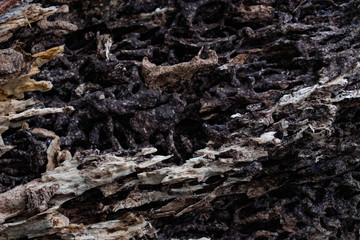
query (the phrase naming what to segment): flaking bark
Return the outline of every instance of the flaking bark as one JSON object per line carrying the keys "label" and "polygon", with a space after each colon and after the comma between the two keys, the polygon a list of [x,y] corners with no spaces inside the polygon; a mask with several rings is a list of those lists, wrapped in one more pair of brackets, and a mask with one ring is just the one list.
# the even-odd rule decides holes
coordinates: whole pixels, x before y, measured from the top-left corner
{"label": "flaking bark", "polygon": [[[19,23],[10,30],[0,32],[6,41],[1,44],[0,57],[7,60],[0,63],[0,88],[3,92],[0,108],[0,156],[0,239],[220,239],[357,239],[359,232],[359,117],[359,32],[358,1],[285,1],[263,0],[239,1],[224,0],[172,1],[92,1],[52,0],[20,5],[15,8],[0,3],[0,11],[16,11],[6,15],[8,23],[14,15]],[[34,80],[25,79],[33,86],[46,81],[54,87],[48,92],[20,92],[17,79],[33,75]],[[35,9],[28,21],[40,20],[29,27],[21,13]],[[64,45],[64,56],[58,56],[60,48]],[[26,85],[28,90],[42,90]],[[58,57],[49,62],[49,55]],[[11,95],[22,99],[10,99]]]}

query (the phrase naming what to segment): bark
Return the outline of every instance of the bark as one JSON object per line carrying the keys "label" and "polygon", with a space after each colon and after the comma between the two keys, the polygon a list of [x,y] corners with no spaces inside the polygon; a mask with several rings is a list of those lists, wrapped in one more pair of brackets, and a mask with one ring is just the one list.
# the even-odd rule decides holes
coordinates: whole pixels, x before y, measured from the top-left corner
{"label": "bark", "polygon": [[74,0],[22,1],[2,0],[0,4],[0,193],[0,239],[355,239],[359,237],[359,123],[359,47],[357,42],[359,34],[359,1],[254,0],[244,1],[227,0],[133,1],[82,1]]}

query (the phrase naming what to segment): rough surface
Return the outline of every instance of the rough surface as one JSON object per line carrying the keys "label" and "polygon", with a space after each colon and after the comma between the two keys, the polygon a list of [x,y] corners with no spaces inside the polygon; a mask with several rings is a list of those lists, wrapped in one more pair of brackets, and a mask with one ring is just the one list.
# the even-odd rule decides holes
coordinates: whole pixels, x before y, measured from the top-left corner
{"label": "rough surface", "polygon": [[201,49],[197,56],[196,56],[188,62],[176,64],[171,66],[157,66],[154,64],[150,63],[147,57],[144,57],[142,64],[142,74],[145,80],[146,85],[150,89],[174,90],[178,90],[185,86],[191,79],[193,75],[201,69],[209,67],[213,67],[217,65],[218,61],[218,57],[215,51],[210,50],[208,59],[201,59],[200,56],[202,49]]}
{"label": "rough surface", "polygon": [[[10,127],[17,127],[28,128],[27,123],[23,121],[26,118],[39,115],[44,115],[52,113],[67,112],[74,110],[72,107],[56,108],[42,108],[36,106],[39,102],[31,98],[24,100],[13,100],[12,98],[24,98],[24,92],[31,91],[47,91],[51,89],[52,85],[50,82],[44,81],[38,82],[30,78],[30,77],[39,72],[38,68],[56,56],[60,55],[63,51],[63,47],[59,46],[34,55],[35,59],[32,63],[30,57],[27,57],[27,63],[22,55],[22,54],[10,48],[2,51],[2,55],[0,57],[5,70],[9,74],[3,74],[6,76],[1,79],[0,92],[0,157],[15,146],[5,144],[2,138],[1,134],[5,132]],[[60,150],[59,143],[56,151],[50,148],[49,154],[53,155]],[[49,156],[49,160],[55,156]],[[27,55],[24,52],[23,55]]]}
{"label": "rough surface", "polygon": [[13,36],[13,32],[18,29],[25,26],[42,19],[46,18],[46,17],[55,13],[57,9],[56,7],[41,8],[40,4],[28,4],[29,1],[3,0],[0,6],[0,22],[1,26],[0,31],[0,42],[5,42]]}
{"label": "rough surface", "polygon": [[[0,168],[0,239],[172,239],[355,239],[359,237],[359,168],[359,55],[359,1],[233,0],[127,1],[117,0],[105,1],[49,0],[18,4],[20,8],[34,7],[61,10],[29,26],[25,24],[3,35],[8,39],[0,44],[0,58],[7,59],[7,63],[0,63],[0,88],[9,81],[29,71],[38,62],[29,56],[64,44],[64,55],[44,64],[34,77],[38,82],[49,81],[54,86],[49,92],[26,92],[23,100],[7,99],[0,104],[0,114],[8,119],[1,125],[14,127],[2,133]],[[27,112],[27,105],[63,110],[72,105],[74,112],[37,116]],[[6,0],[0,4],[0,13],[14,10],[3,3],[14,2]],[[11,120],[21,116],[30,118],[15,124]]]}

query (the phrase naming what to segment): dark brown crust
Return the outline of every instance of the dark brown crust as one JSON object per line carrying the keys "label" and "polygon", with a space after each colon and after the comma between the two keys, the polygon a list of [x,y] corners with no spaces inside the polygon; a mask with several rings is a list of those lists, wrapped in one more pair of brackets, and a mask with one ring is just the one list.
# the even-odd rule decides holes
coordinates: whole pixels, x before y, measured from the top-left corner
{"label": "dark brown crust", "polygon": [[[34,225],[45,219],[36,214],[64,199],[58,210],[52,229],[39,232],[38,240],[79,238],[90,235],[89,226],[106,226],[101,231],[112,235],[124,228],[105,225],[117,221],[138,222],[132,215],[145,218],[157,231],[157,239],[319,239],[358,239],[360,234],[360,54],[359,1],[290,0],[286,1],[264,0],[171,0],[167,1],[149,0],[36,0],[46,6],[69,4],[69,13],[55,14],[48,19],[51,27],[36,23],[13,32],[13,37],[0,44],[0,48],[8,48],[17,41],[23,43],[26,52],[39,53],[54,46],[65,45],[64,55],[42,66],[39,73],[33,77],[38,81],[51,81],[53,89],[47,93],[30,92],[25,96],[43,102],[38,106],[55,107],[74,106],[72,114],[53,114],[27,119],[23,126],[8,130],[2,137],[5,143],[15,147],[0,157],[0,190],[10,206],[19,201],[14,192],[23,189],[23,212],[10,211],[0,202],[0,213],[18,213],[18,217],[6,220],[6,226],[12,226],[12,232],[27,232],[39,229],[21,223]],[[218,65],[200,69],[186,81],[174,74],[162,75],[163,79],[177,79],[180,84],[160,84],[160,89],[150,89],[146,81],[147,70],[142,63],[144,57],[157,68],[187,65],[203,48],[200,59],[208,59],[210,49],[218,55]],[[46,129],[59,136],[61,150],[77,157],[62,164],[68,168],[53,169],[58,179],[46,171],[49,145],[55,140],[36,134],[33,128]],[[154,165],[146,165],[153,156],[138,155],[143,147],[157,147],[157,155],[174,156]],[[70,21],[80,29],[69,33],[61,28],[63,21]],[[60,179],[60,190],[36,188],[38,180],[49,187]],[[57,224],[59,215],[69,220],[69,234]],[[131,167],[131,174],[119,176],[123,163]],[[104,43],[113,41],[105,56],[96,53],[106,48]],[[221,144],[234,144],[233,140],[241,142],[220,152]],[[61,179],[69,179],[72,187],[65,188]],[[23,186],[31,180],[34,188]],[[236,159],[236,165],[228,165]]]}

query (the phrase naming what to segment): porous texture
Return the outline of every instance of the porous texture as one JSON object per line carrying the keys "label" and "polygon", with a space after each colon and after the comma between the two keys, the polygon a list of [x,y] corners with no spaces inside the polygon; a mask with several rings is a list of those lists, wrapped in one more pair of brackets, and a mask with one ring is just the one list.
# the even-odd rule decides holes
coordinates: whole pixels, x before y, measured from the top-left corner
{"label": "porous texture", "polygon": [[[359,237],[359,115],[359,7],[360,1],[300,1],[260,0],[238,1],[227,0],[133,1],[100,1],[50,0],[41,2],[44,7],[52,9],[65,4],[64,10],[44,19],[52,24],[40,23],[18,29],[7,42],[1,43],[0,58],[11,48],[18,53],[10,55],[17,61],[0,67],[0,75],[19,76],[29,65],[17,64],[30,53],[38,53],[55,46],[66,45],[63,56],[43,65],[36,81],[49,81],[54,86],[49,92],[27,92],[24,101],[41,101],[46,108],[75,107],[73,112],[34,117],[26,121],[26,127],[12,129],[3,133],[4,142],[11,147],[0,159],[0,239],[34,238],[39,239],[152,239],[355,239]],[[21,51],[11,46],[15,40],[26,43]]]}

